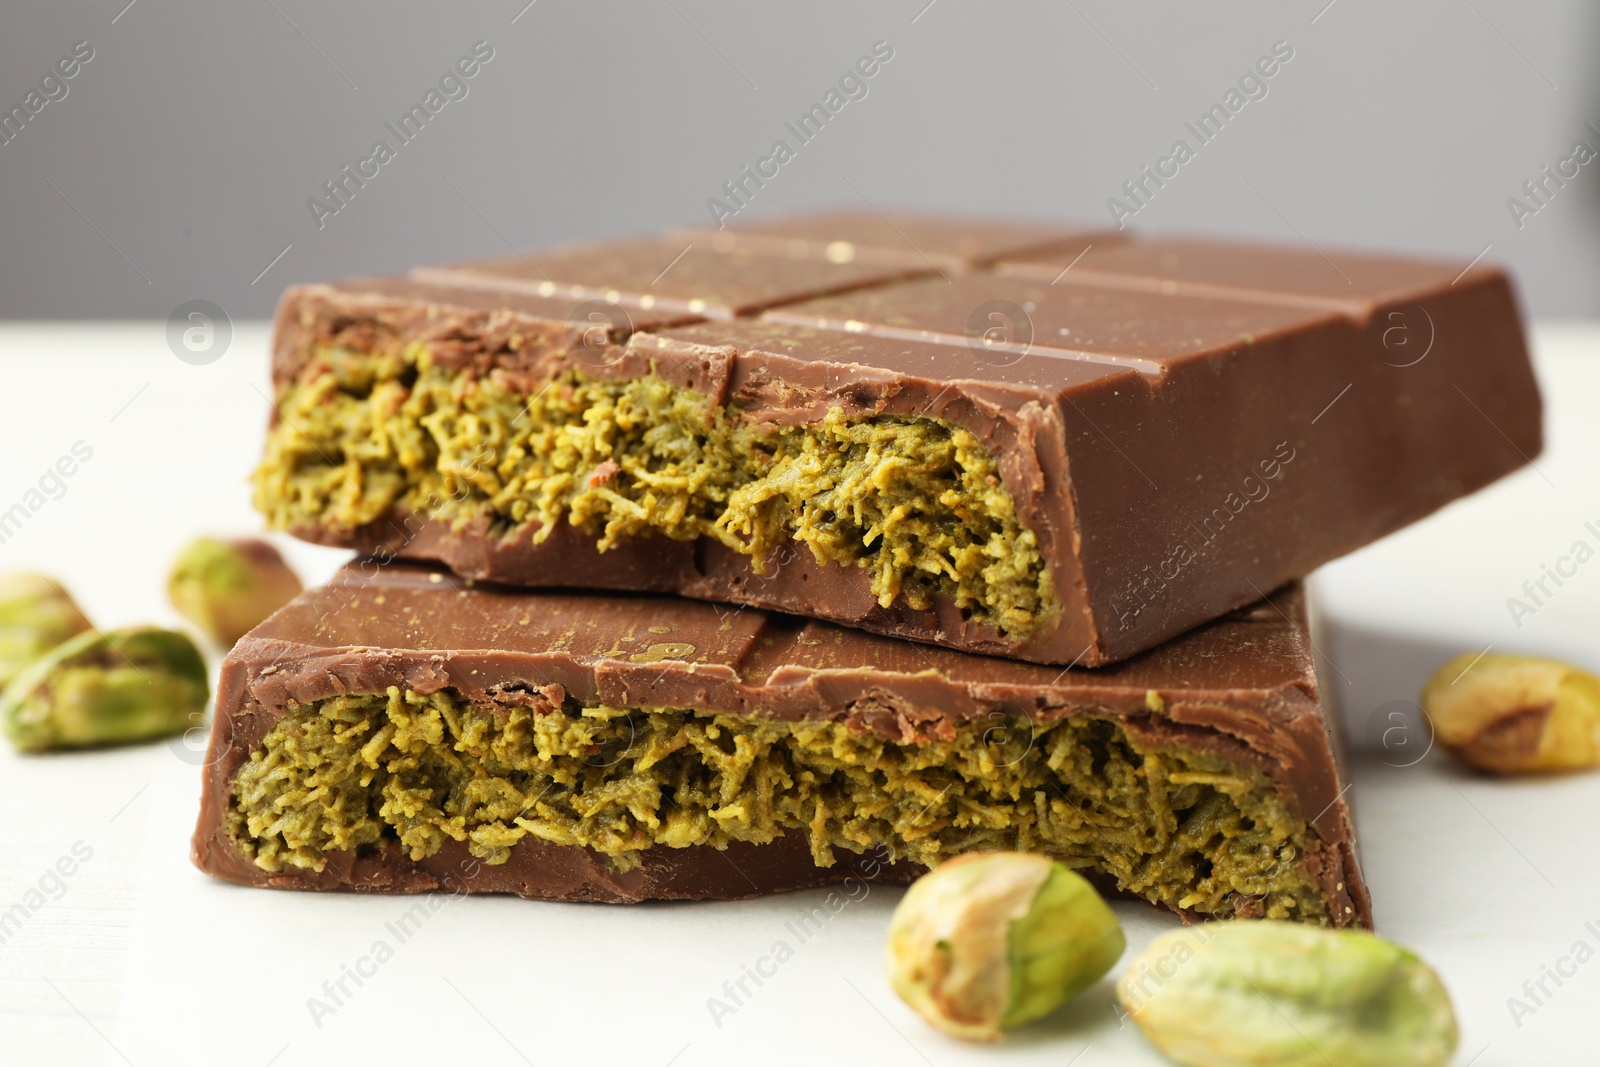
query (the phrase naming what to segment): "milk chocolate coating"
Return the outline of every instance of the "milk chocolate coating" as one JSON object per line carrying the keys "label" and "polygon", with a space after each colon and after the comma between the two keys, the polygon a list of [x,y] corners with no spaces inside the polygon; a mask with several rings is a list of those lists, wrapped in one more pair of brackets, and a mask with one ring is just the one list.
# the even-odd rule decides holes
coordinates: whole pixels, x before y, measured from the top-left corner
{"label": "milk chocolate coating", "polygon": [[1527,463],[1542,449],[1541,408],[1508,278],[1495,268],[1201,241],[1144,240],[1052,227],[821,216],[667,240],[627,242],[413,272],[411,277],[292,288],[279,309],[274,381],[290,382],[318,342],[352,326],[426,343],[438,361],[473,376],[495,372],[536,392],[551,376],[573,370],[608,380],[656,373],[767,424],[808,424],[835,407],[852,416],[931,416],[968,429],[995,453],[1021,522],[1038,537],[1061,606],[1028,631],[1006,634],[939,597],[927,609],[877,604],[868,568],[817,563],[803,545],[784,546],[765,575],[719,542],[635,538],[601,555],[591,534],[562,525],[536,544],[537,523],[492,536],[488,521],[460,528],[401,513],[354,531],[316,524],[293,531],[306,539],[375,553],[441,561],[464,575],[496,582],[655,591],[787,611],[924,642],[1044,663],[1100,665],[1130,657],[1410,523]]}
{"label": "milk chocolate coating", "polygon": [[671,235],[718,252],[745,251],[790,258],[896,266],[948,275],[962,274],[994,264],[997,260],[1041,260],[1057,257],[1074,257],[1092,247],[1111,248],[1128,239],[1121,231],[1085,231],[1078,227],[1018,220],[939,217],[898,212],[891,215],[846,211],[737,222],[720,229],[690,228],[673,231]]}
{"label": "milk chocolate coating", "polygon": [[1321,705],[1301,588],[1295,585],[1122,664],[1100,669],[1063,669],[920,646],[816,621],[672,598],[517,590],[468,582],[429,567],[363,562],[347,566],[328,586],[308,591],[238,643],[223,663],[193,856],[200,869],[231,881],[262,886],[406,892],[433,891],[509,892],[533,898],[608,901],[741,897],[858,877],[903,880],[914,871],[905,866],[868,868],[844,852],[834,868],[817,868],[798,835],[764,846],[651,848],[638,871],[618,875],[607,859],[583,848],[523,840],[502,866],[473,863],[460,846],[415,863],[395,848],[331,858],[322,873],[290,868],[273,875],[253,865],[222,829],[234,775],[277,720],[290,708],[342,694],[379,693],[394,685],[425,693],[450,688],[468,701],[489,704],[508,689],[536,688],[615,707],[674,707],[739,716],[837,720],[850,728],[901,741],[925,736],[939,725],[1008,714],[1043,724],[1077,713],[1113,718],[1140,746],[1207,754],[1258,772],[1310,828],[1303,861],[1337,925],[1371,923],[1330,723]]}

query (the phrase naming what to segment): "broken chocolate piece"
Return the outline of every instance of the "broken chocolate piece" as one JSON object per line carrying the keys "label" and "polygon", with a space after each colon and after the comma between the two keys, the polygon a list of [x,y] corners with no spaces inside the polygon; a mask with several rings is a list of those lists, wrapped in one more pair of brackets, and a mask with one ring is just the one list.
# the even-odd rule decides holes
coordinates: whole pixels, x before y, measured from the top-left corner
{"label": "broken chocolate piece", "polygon": [[965,851],[1005,848],[1044,852],[1117,889],[1193,916],[1267,916],[1340,926],[1371,923],[1330,727],[1320,703],[1302,593],[1296,585],[1114,668],[1066,670],[931,648],[792,617],[669,598],[506,590],[413,565],[359,563],[297,600],[236,645],[223,667],[193,858],[207,873],[257,886],[413,892],[443,888],[579,901],[739,897],[855,877],[897,879]]}
{"label": "broken chocolate piece", "polygon": [[[278,403],[255,498],[272,525],[311,540],[387,556],[440,560],[462,575],[507,583],[657,591],[787,611],[929,643],[1046,663],[1100,666],[1136,654],[1393,531],[1527,463],[1541,449],[1540,404],[1507,278],[1490,267],[1177,241],[1117,243],[1061,227],[993,229],[956,220],[915,230],[921,269],[889,240],[901,224],[827,216],[724,231],[733,244],[641,240],[289,291],[279,312],[274,369]],[[870,253],[826,256],[838,240]]]}

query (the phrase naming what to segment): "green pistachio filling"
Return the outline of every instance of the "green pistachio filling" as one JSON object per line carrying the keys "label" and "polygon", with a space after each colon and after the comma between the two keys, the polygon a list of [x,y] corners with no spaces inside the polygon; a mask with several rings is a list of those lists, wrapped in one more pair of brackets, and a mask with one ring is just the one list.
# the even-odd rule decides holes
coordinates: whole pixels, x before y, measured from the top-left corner
{"label": "green pistachio filling", "polygon": [[787,722],[663,709],[626,709],[529,698],[528,705],[475,707],[448,690],[425,695],[393,688],[385,694],[339,696],[292,710],[276,723],[235,776],[225,827],[262,869],[321,868],[332,851],[398,846],[419,860],[453,839],[490,864],[501,863],[526,835],[603,852],[623,871],[637,866],[642,848],[771,842],[783,833],[804,833],[818,866],[831,866],[838,848],[856,853],[883,843],[892,858],[931,866],[965,851],[1006,849],[1043,852],[1070,866],[1106,872],[1123,888],[1169,906],[1220,917],[1243,915],[1328,923],[1327,904],[1302,863],[1310,830],[1259,774],[1199,753],[1144,750],[1112,719],[1079,714],[1034,727],[1025,720],[961,724],[942,740],[895,742],[830,721]]}
{"label": "green pistachio filling", "polygon": [[348,531],[399,512],[461,523],[487,517],[497,533],[537,520],[541,541],[563,520],[595,534],[602,552],[629,538],[652,534],[683,540],[707,537],[750,557],[756,574],[766,573],[776,552],[795,540],[808,547],[818,562],[870,568],[872,593],[886,609],[899,598],[920,611],[942,593],[975,618],[1012,637],[1025,637],[1057,609],[1056,593],[1034,532],[1023,527],[994,458],[971,433],[934,418],[898,416],[846,418],[836,409],[819,425],[784,427],[760,424],[695,392],[649,377],[611,383],[568,373],[530,397],[497,372],[481,377],[439,367],[424,345],[412,343],[387,356],[320,347],[299,377],[278,391],[278,419],[256,477],[256,504],[276,529],[321,525]]}

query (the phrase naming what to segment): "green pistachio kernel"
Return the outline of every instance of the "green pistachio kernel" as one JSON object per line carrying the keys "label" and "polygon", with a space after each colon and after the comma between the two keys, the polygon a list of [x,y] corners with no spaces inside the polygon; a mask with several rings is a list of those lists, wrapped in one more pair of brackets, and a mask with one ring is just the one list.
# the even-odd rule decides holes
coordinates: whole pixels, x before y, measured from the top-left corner
{"label": "green pistachio kernel", "polygon": [[222,540],[202,537],[189,545],[176,559],[168,581],[168,597],[179,613],[221,646],[228,647],[301,592],[301,583],[273,546],[259,539]]}
{"label": "green pistachio kernel", "polygon": [[1122,954],[1126,941],[1115,915],[1087,881],[1064,865],[1037,854],[993,852],[962,855],[941,865],[912,885],[891,919],[887,952],[888,978],[895,991],[931,1025],[960,1038],[994,1041],[1001,1032],[1046,1016],[1103,976]]}
{"label": "green pistachio kernel", "polygon": [[77,605],[58,583],[45,576],[26,572],[0,575],[0,689],[31,662],[69,638],[92,628],[90,622]]}
{"label": "green pistachio kernel", "polygon": [[183,633],[143,627],[103,633],[87,632],[70,639],[27,667],[0,694],[0,725],[17,749],[27,752],[133,742],[180,733],[201,723],[210,692],[204,661],[191,640]]}
{"label": "green pistachio kernel", "polygon": [[1117,986],[1117,1000],[1153,1044],[1184,1067],[1391,1067],[1441,1067],[1457,1046],[1458,1030],[1448,994],[1435,972],[1409,951],[1364,931],[1326,929],[1268,919],[1207,923],[1165,933],[1132,960]]}

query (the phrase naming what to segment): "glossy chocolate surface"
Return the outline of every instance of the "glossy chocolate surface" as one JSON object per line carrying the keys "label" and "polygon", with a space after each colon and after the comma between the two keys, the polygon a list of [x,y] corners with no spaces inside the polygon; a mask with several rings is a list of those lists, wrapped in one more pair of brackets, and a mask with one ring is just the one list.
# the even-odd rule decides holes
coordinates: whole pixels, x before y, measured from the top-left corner
{"label": "glossy chocolate surface", "polygon": [[1127,239],[1117,231],[1090,231],[1076,226],[1004,219],[955,218],[897,212],[890,216],[871,211],[835,211],[730,223],[721,229],[693,228],[674,231],[672,235],[721,252],[745,250],[792,258],[894,265],[951,276],[986,267],[1003,258],[1022,260],[1073,257],[1094,246],[1111,248]]}

